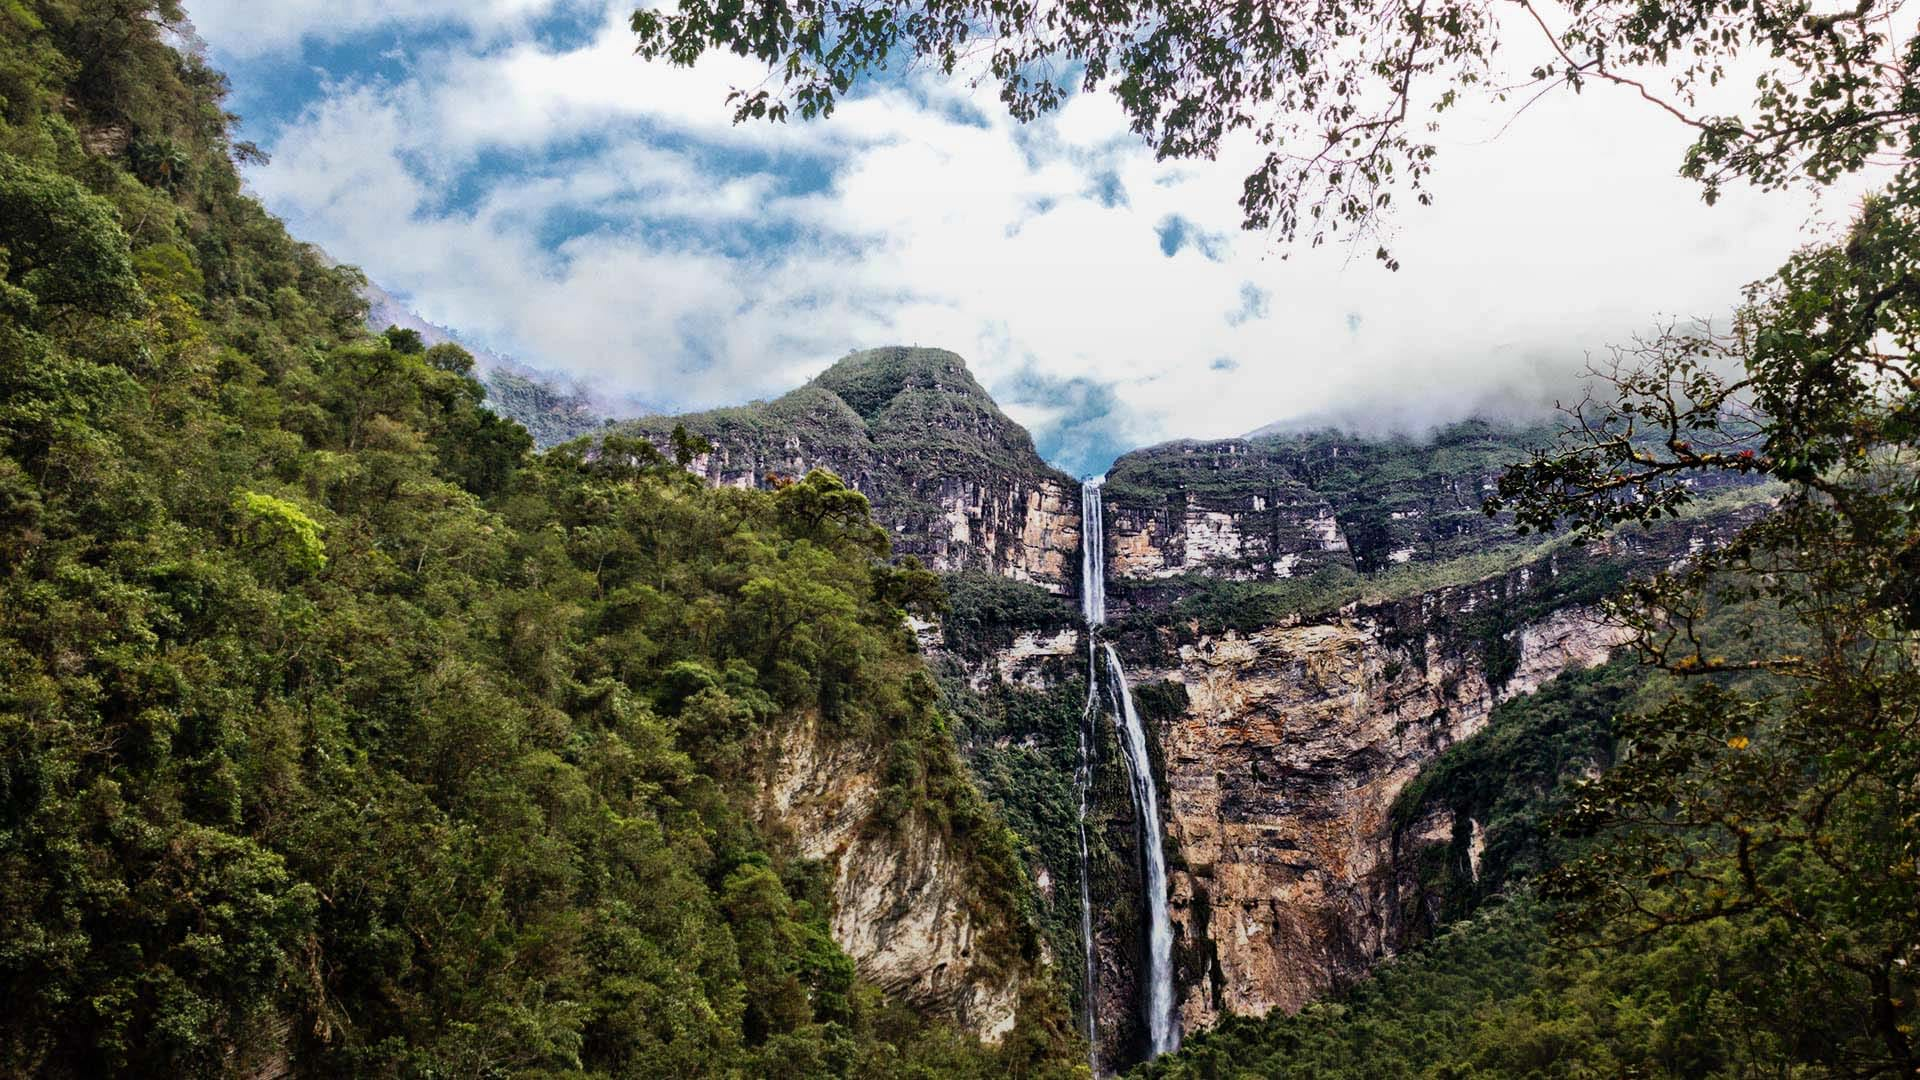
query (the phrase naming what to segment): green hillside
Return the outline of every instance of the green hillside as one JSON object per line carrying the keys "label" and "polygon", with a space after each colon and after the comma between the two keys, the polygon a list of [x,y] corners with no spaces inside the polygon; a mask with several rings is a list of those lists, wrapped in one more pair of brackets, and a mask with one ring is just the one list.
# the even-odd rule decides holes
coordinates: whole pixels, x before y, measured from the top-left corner
{"label": "green hillside", "polygon": [[1040,989],[998,1051],[880,996],[828,936],[824,871],[761,830],[753,812],[756,737],[794,718],[820,716],[828,737],[864,748],[884,770],[890,818],[925,822],[966,860],[987,963],[1030,967],[1037,948],[1008,834],[965,779],[900,612],[937,599],[924,574],[891,568],[864,501],[823,474],[776,493],[710,490],[634,442],[532,455],[525,430],[485,409],[464,351],[364,333],[356,272],[331,266],[240,192],[220,74],[167,45],[174,3],[6,0],[0,10],[0,992],[0,1072],[7,1075],[1040,1076],[1067,1048],[1058,1006]]}

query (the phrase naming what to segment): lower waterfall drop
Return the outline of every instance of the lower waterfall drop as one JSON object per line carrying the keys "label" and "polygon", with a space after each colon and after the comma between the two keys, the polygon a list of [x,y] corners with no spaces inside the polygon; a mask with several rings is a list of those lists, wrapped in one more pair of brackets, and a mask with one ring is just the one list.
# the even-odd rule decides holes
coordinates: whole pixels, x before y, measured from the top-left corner
{"label": "lower waterfall drop", "polygon": [[[1147,965],[1142,1010],[1149,1041],[1149,1058],[1178,1049],[1179,1037],[1175,1011],[1172,963],[1172,929],[1162,827],[1145,732],[1136,710],[1124,670],[1112,644],[1098,641],[1098,628],[1105,624],[1104,583],[1104,516],[1101,477],[1082,482],[1082,605],[1089,632],[1087,721],[1090,725],[1096,706],[1102,653],[1106,663],[1106,697],[1115,719],[1140,833],[1147,918]],[[1099,1069],[1094,1003],[1094,953],[1091,924],[1086,821],[1092,770],[1090,731],[1084,723],[1081,736],[1080,819],[1082,926],[1086,966],[1083,994],[1087,1004],[1086,1026],[1096,1075]]]}
{"label": "lower waterfall drop", "polygon": [[1144,877],[1143,888],[1147,902],[1148,944],[1147,991],[1143,1005],[1150,1043],[1150,1057],[1175,1051],[1180,1043],[1174,1012],[1172,957],[1173,934],[1169,906],[1169,887],[1157,798],[1144,727],[1137,714],[1126,676],[1112,644],[1103,645],[1107,666],[1109,696],[1119,728],[1121,750],[1127,764],[1143,848]]}
{"label": "lower waterfall drop", "polygon": [[[1076,773],[1078,800],[1079,887],[1081,907],[1081,928],[1083,947],[1083,1025],[1089,1048],[1089,1064],[1095,1076],[1099,1075],[1099,1052],[1095,1010],[1096,974],[1092,927],[1087,821],[1092,775],[1092,744],[1096,711],[1095,683],[1090,675],[1088,694],[1078,731],[1079,764]],[[1094,643],[1089,639],[1089,673],[1095,669]]]}

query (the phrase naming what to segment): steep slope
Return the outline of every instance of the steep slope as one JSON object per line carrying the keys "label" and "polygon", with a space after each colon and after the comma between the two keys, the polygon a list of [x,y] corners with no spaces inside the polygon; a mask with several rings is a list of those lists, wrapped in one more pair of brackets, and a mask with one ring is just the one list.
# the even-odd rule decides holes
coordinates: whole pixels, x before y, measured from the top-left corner
{"label": "steep slope", "polygon": [[450,329],[424,321],[395,296],[375,283],[365,282],[360,290],[367,307],[364,323],[370,333],[381,334],[390,326],[415,331],[426,345],[457,344],[474,355],[479,378],[487,388],[486,406],[526,428],[538,449],[545,449],[604,428],[614,411],[613,406],[582,387],[549,373],[537,371],[499,353],[472,347]]}
{"label": "steep slope", "polygon": [[851,354],[797,390],[771,402],[678,417],[650,417],[622,426],[662,444],[676,423],[712,441],[715,450],[693,462],[694,469],[719,485],[759,487],[824,466],[869,496],[898,553],[915,555],[942,572],[980,570],[1031,583],[1056,594],[1071,594],[1077,587],[1079,532],[1078,484],[1040,460],[1027,433],[1000,411],[957,355],[943,350],[892,347]]}
{"label": "steep slope", "polygon": [[770,492],[714,489],[668,464],[576,449],[535,456],[526,430],[486,409],[469,353],[405,334],[367,335],[357,273],[328,263],[240,192],[217,73],[172,47],[178,5],[30,0],[0,5],[0,998],[0,1075],[569,1075],[1053,1075],[1071,1041],[1050,990],[1011,836],[967,779],[903,615],[928,595],[926,577],[892,567],[863,501],[822,477]]}

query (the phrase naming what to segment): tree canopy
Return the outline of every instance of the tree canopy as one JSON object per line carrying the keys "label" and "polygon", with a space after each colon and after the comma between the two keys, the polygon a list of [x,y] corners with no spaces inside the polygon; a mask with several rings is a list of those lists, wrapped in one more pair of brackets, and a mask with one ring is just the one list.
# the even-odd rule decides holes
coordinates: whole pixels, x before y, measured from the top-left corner
{"label": "tree canopy", "polygon": [[[1398,192],[1426,204],[1444,115],[1476,97],[1519,110],[1546,93],[1611,85],[1694,133],[1679,171],[1700,182],[1709,203],[1732,181],[1773,188],[1800,182],[1828,183],[1878,160],[1908,160],[1920,146],[1920,90],[1914,83],[1920,41],[1882,0],[1817,5],[1809,0],[1568,0],[1320,0],[1283,4],[1220,0],[1039,4],[1024,0],[684,0],[672,9],[642,8],[631,17],[642,57],[690,65],[709,52],[729,52],[767,65],[769,83],[734,90],[730,100],[737,120],[823,117],[864,81],[911,62],[993,83],[1012,116],[1025,121],[1059,106],[1074,90],[1112,93],[1137,133],[1161,158],[1213,158],[1236,136],[1249,138],[1265,155],[1244,183],[1240,204],[1246,227],[1316,244],[1338,235],[1376,239]],[[1384,243],[1378,257],[1397,266]]]}
{"label": "tree canopy", "polygon": [[[401,329],[367,335],[359,276],[298,242],[239,189],[219,76],[169,43],[179,7],[145,0],[0,2],[0,1001],[0,1075],[434,1075],[772,1077],[1057,1075],[1071,1042],[1054,991],[1033,979],[1016,1028],[997,1049],[868,985],[830,934],[832,869],[781,836],[759,810],[766,733],[803,720],[871,766],[879,807],[865,827],[944,843],[961,903],[976,913],[976,962],[1031,971],[1037,948],[1013,838],[964,775],[902,611],[944,602],[925,570],[893,562],[864,498],[827,472],[776,493],[709,488],[642,440],[581,441],[535,456],[527,432],[486,409],[469,354]],[[705,450],[685,433],[672,446],[682,462]]]}

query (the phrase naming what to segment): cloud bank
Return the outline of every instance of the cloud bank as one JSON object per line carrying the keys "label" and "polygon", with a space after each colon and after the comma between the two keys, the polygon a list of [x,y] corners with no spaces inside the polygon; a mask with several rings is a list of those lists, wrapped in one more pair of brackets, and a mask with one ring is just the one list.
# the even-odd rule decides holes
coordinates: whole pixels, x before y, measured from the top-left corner
{"label": "cloud bank", "polygon": [[[1505,114],[1466,115],[1452,126],[1436,170],[1436,206],[1406,213],[1395,241],[1399,274],[1343,247],[1284,252],[1238,229],[1238,187],[1255,151],[1240,145],[1213,162],[1155,162],[1105,96],[1076,96],[1057,114],[1023,127],[963,83],[909,75],[861,94],[824,123],[734,126],[723,101],[729,86],[759,82],[760,70],[719,59],[685,71],[635,60],[625,4],[522,0],[293,3],[268,26],[233,0],[202,0],[189,10],[218,60],[235,59],[241,110],[262,102],[273,162],[248,173],[256,192],[301,235],[410,298],[420,314],[502,352],[665,408],[697,408],[780,394],[850,349],[893,342],[957,350],[1058,465],[1097,472],[1121,449],[1165,438],[1222,436],[1304,417],[1354,417],[1418,427],[1500,403],[1550,401],[1582,358],[1665,314],[1721,313],[1804,236],[1805,199],[1734,192],[1710,210],[1674,171],[1687,137],[1631,101],[1602,93],[1542,102],[1494,139]],[[283,103],[250,88],[246,76],[322,60],[314,91]]]}

